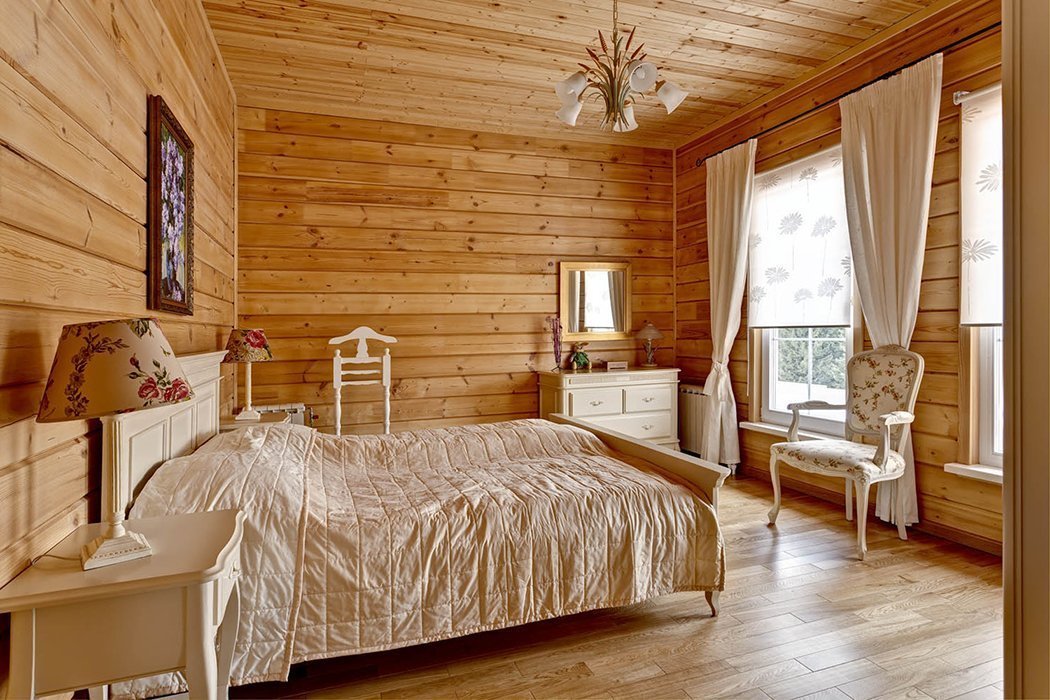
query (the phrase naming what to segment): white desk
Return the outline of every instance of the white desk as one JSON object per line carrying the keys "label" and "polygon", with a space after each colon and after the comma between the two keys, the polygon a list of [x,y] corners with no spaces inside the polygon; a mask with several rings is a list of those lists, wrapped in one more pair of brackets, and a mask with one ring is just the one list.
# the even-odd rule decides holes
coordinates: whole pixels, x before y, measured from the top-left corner
{"label": "white desk", "polygon": [[11,612],[11,674],[9,690],[10,698],[27,698],[107,684],[184,668],[191,698],[226,697],[239,614],[239,560],[243,513],[233,510],[126,521],[128,530],[144,534],[154,551],[150,557],[82,572],[79,557],[81,546],[103,532],[104,523],[81,526],[0,591],[0,612]]}

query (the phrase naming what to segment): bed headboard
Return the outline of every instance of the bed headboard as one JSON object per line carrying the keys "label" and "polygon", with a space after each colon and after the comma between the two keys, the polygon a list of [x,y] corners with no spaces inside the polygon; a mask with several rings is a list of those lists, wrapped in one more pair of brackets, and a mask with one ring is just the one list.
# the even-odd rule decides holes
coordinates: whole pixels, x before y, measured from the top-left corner
{"label": "bed headboard", "polygon": [[[127,509],[155,469],[166,460],[191,453],[199,446],[218,433],[220,404],[220,363],[226,351],[219,351],[180,356],[179,361],[194,392],[191,400],[172,405],[103,418],[103,460],[113,459],[121,500]],[[102,514],[110,512],[110,495],[112,491],[107,479],[107,470],[103,469],[102,498]]]}

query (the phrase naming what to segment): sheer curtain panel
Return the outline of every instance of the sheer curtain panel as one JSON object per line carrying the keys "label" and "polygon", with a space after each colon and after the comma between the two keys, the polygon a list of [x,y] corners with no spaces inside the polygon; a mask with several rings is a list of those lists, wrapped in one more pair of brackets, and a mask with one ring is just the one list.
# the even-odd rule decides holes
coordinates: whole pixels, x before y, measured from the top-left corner
{"label": "sheer curtain panel", "polygon": [[[874,346],[896,345],[909,347],[918,312],[941,93],[942,55],[938,54],[840,100],[844,173],[851,248],[862,311]],[[903,508],[905,525],[918,522],[914,459],[910,440],[905,446],[906,472],[901,479],[879,487],[876,503],[876,516],[897,523],[894,507],[895,488],[906,488]]]}
{"label": "sheer curtain panel", "polygon": [[701,454],[704,458],[717,463],[739,464],[739,441],[735,401],[728,367],[729,353],[740,326],[743,295],[746,275],[756,148],[757,140],[751,140],[707,159],[707,236],[710,276],[712,367],[705,384],[706,401]]}

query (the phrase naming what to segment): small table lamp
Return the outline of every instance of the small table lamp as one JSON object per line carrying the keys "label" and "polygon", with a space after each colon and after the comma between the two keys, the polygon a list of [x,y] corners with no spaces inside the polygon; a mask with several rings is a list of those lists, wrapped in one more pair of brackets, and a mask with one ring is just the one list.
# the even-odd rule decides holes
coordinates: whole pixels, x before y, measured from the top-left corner
{"label": "small table lamp", "polygon": [[[116,414],[182,402],[193,397],[192,390],[178,361],[155,318],[138,318],[71,324],[63,328],[37,416],[38,423],[100,418],[106,428]],[[81,554],[82,566],[86,570],[148,556],[153,552],[142,534],[127,531],[124,527],[124,506],[121,497],[120,475],[115,473],[114,449],[103,448],[103,471],[109,479],[111,511],[108,515],[109,527],[105,534],[84,546]]]}
{"label": "small table lamp", "polygon": [[662,339],[664,336],[651,322],[646,321],[636,336],[638,339],[642,339],[646,356],[646,360],[642,367],[656,367],[655,354],[658,347],[654,345],[654,341]]}
{"label": "small table lamp", "polygon": [[252,363],[272,360],[273,356],[264,333],[261,329],[232,329],[226,347],[227,353],[221,362],[226,363],[246,363],[245,385],[246,407],[236,416],[236,420],[259,420],[261,416],[252,406]]}

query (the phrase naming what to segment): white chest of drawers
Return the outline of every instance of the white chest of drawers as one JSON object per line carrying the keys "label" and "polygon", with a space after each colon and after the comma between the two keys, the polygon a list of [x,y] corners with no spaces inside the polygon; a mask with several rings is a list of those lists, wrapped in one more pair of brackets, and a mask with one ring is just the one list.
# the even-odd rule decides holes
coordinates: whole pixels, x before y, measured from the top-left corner
{"label": "white chest of drawers", "polygon": [[677,390],[679,369],[674,368],[654,368],[616,371],[583,371],[539,372],[539,394],[540,416],[545,418],[554,412],[582,418],[609,429],[675,449],[679,448],[677,418]]}

